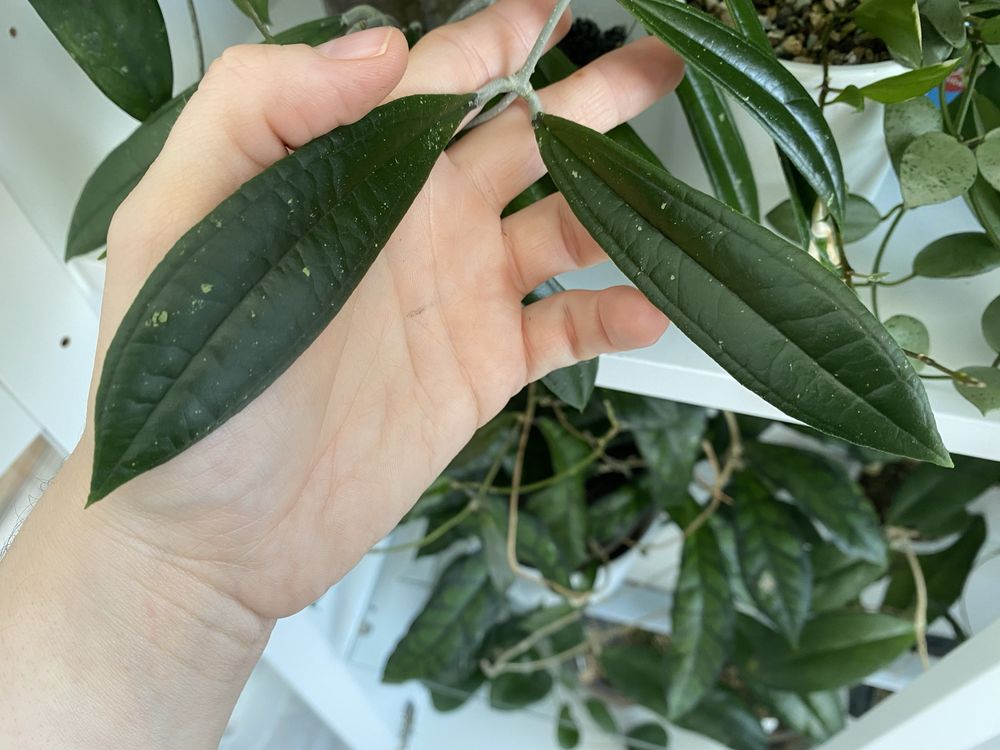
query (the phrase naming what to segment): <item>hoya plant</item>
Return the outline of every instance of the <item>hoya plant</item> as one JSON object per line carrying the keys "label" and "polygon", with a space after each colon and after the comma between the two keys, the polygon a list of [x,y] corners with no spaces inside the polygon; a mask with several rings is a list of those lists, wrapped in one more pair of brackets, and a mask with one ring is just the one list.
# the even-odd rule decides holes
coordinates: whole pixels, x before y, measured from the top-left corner
{"label": "hoya plant", "polygon": [[[559,0],[521,69],[472,93],[407,97],[381,106],[359,121],[319,137],[248,182],[181,238],[151,275],[132,305],[110,345],[98,389],[95,416],[96,447],[89,503],[96,502],[123,483],[181,453],[241,410],[293,362],[336,315],[408,210],[436,160],[474,113],[470,128],[495,115],[516,98],[526,99],[548,177],[527,196],[560,191],[579,220],[638,289],[733,377],[792,417],[824,433],[885,452],[948,466],[950,458],[939,437],[923,386],[899,345],[849,288],[850,273],[832,273],[807,253],[732,207],[679,181],[660,166],[627,126],[608,136],[543,111],[535,87],[558,73],[559,57],[544,67],[542,54],[570,0]],[[113,210],[144,173],[193,87],[171,99],[170,62],[161,12],[155,0],[69,5],[51,0],[31,0],[39,13],[98,86],[144,122],[100,166],[84,188],[70,228],[69,257],[101,247]],[[816,194],[834,227],[846,226],[848,199],[836,145],[818,106],[791,74],[753,36],[751,23],[736,31],[702,11],[672,0],[618,0],[642,26],[678,51],[696,77],[729,94],[767,129],[795,175]],[[364,5],[274,36],[266,23],[266,2],[239,1],[268,42],[318,41],[368,25],[396,22],[382,11]],[[549,380],[571,402],[584,402],[595,377],[592,363],[554,374]],[[191,306],[206,293],[205,267],[228,269],[210,282],[213,305]],[[268,225],[247,232],[244,217],[269,217]],[[374,184],[385,205],[367,211]],[[459,18],[485,5],[476,0],[455,11]],[[281,295],[266,293],[280,282]],[[559,288],[553,281],[539,295]]]}
{"label": "hoya plant", "polygon": [[[546,700],[557,720],[552,735],[561,748],[578,744],[584,714],[605,733],[624,737],[627,748],[666,746],[671,724],[706,735],[738,750],[811,746],[839,732],[847,718],[846,690],[913,648],[928,659],[927,626],[939,620],[946,647],[967,635],[951,613],[986,537],[985,521],[968,504],[1000,481],[1000,464],[957,458],[955,470],[900,460],[801,428],[798,432],[761,420],[609,391],[599,391],[581,413],[538,386],[531,386],[481,431],[403,521],[424,530],[418,540],[383,550],[437,559],[440,573],[429,597],[384,665],[384,680],[423,682],[437,710],[453,711],[477,695],[498,710],[517,710]],[[611,572],[638,555],[654,555],[658,570],[679,559],[678,576],[655,581],[663,591],[661,605],[639,609],[630,621],[607,622],[598,603],[610,593]],[[669,634],[649,632],[669,614]],[[637,704],[649,710],[642,716],[617,709]]]}

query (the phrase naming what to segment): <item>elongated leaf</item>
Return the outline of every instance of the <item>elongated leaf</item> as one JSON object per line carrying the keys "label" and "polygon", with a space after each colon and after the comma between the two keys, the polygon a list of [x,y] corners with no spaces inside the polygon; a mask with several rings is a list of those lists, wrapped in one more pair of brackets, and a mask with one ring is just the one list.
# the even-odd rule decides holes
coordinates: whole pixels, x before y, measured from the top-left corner
{"label": "elongated leaf", "polygon": [[587,507],[588,537],[603,548],[612,548],[626,541],[637,542],[645,521],[648,522],[655,508],[648,490],[636,481],[625,485],[590,502]]}
{"label": "elongated leaf", "polygon": [[983,314],[981,322],[984,337],[991,348],[1000,354],[1000,295],[989,304]]}
{"label": "elongated leaf", "polygon": [[467,679],[478,667],[476,655],[487,633],[503,615],[504,597],[492,587],[484,561],[478,554],[457,558],[443,573],[423,610],[413,622],[390,656],[384,669],[383,681],[396,684],[412,679],[424,679],[449,684]]}
{"label": "elongated leaf", "polygon": [[[545,114],[536,120],[536,133],[548,171],[583,224],[639,289],[701,348],[743,384],[791,416],[829,434],[881,450],[949,465],[950,461],[938,435],[924,387],[889,334],[846,287],[805,253],[714,199],[694,190],[591,129]],[[784,293],[772,293],[780,285]]]}
{"label": "elongated leaf", "polygon": [[751,690],[760,701],[771,707],[782,723],[816,742],[822,742],[830,738],[842,730],[846,723],[847,710],[842,700],[836,691],[817,692],[804,694],[765,688],[751,684]]}
{"label": "elongated leaf", "polygon": [[903,102],[926,93],[946,79],[959,63],[958,58],[929,66],[916,69],[869,84],[856,90],[866,98],[886,104]]}
{"label": "elongated leaf", "polygon": [[994,463],[966,457],[957,457],[954,470],[944,470],[930,466],[921,466],[909,475],[893,498],[886,518],[890,524],[915,530],[925,537],[936,538],[961,530],[965,525],[965,507],[981,495],[1000,480],[1000,466]]}
{"label": "elongated leaf", "polygon": [[625,737],[626,750],[653,750],[667,747],[669,738],[666,729],[660,724],[653,722],[648,722],[635,727],[628,731]]}
{"label": "elongated leaf", "polygon": [[910,67],[917,68],[922,64],[923,57],[922,44],[922,31],[918,9],[917,0],[865,0],[853,13],[853,17],[858,26],[883,40],[889,48],[894,57]]}
{"label": "elongated leaf", "polygon": [[676,90],[691,132],[716,196],[732,208],[758,222],[760,213],[758,197],[752,170],[741,135],[735,126],[728,104],[711,81],[695,68],[689,68]]}
{"label": "elongated leaf", "polygon": [[699,70],[721,88],[729,92],[767,131],[830,209],[838,224],[843,223],[846,195],[842,165],[835,141],[819,108],[796,78],[779,63],[771,52],[746,42],[736,33],[711,16],[676,0],[617,0],[651,32],[675,49],[691,67]]}
{"label": "elongated leaf", "polygon": [[667,653],[643,642],[614,644],[603,647],[598,658],[604,676],[614,689],[630,700],[649,709],[662,716],[667,717],[667,697],[669,668]]}
{"label": "elongated leaf", "polygon": [[774,488],[787,490],[798,507],[811,518],[823,525],[830,534],[834,544],[846,554],[878,564],[884,564],[886,557],[886,547],[877,516],[870,502],[859,487],[841,466],[819,454],[788,447],[754,442],[746,445],[747,457],[753,470]]}
{"label": "elongated leaf", "polygon": [[[171,99],[153,113],[104,159],[87,181],[75,207],[70,226],[65,254],[66,260],[93,251],[106,243],[107,232],[114,212],[139,181],[159,153],[181,111],[198,87],[196,83]],[[347,29],[339,17],[329,17],[297,26],[274,36],[277,44],[302,43],[316,45],[342,34]]]}
{"label": "elongated leaf", "polygon": [[977,179],[978,169],[975,156],[969,149],[952,136],[944,133],[927,133],[914,139],[906,148],[901,159],[899,173],[901,188],[905,205],[910,208],[944,202],[963,195],[971,188]]}
{"label": "elongated leaf", "polygon": [[580,739],[580,733],[571,709],[569,704],[564,703],[561,707],[557,721],[556,734],[557,742],[560,748],[570,750],[578,746]]}
{"label": "elongated leaf", "polygon": [[[982,516],[974,516],[967,529],[952,545],[937,553],[922,555],[918,558],[927,590],[927,622],[932,623],[947,612],[962,595],[966,582],[986,538],[986,524]],[[882,606],[900,613],[910,613],[916,606],[917,596],[913,576],[909,565],[901,558],[894,569]]]}
{"label": "elongated leaf", "polygon": [[914,139],[926,133],[942,132],[943,128],[942,112],[927,98],[920,97],[900,104],[887,105],[884,112],[884,133],[891,161],[896,172],[899,173],[901,160],[906,149]]}
{"label": "elongated leaf", "polygon": [[736,477],[726,491],[734,501],[733,516],[742,576],[747,589],[760,609],[793,645],[797,643],[803,625],[809,613],[812,575],[810,561],[803,539],[799,535],[789,507],[775,499],[764,485],[750,473],[745,472]]}
{"label": "elongated leaf", "polygon": [[970,366],[961,369],[965,373],[979,381],[981,385],[968,385],[954,381],[954,386],[959,393],[972,404],[985,416],[1000,409],[1000,370],[993,367],[981,366]]}
{"label": "elongated leaf", "polygon": [[1000,267],[1000,248],[995,245],[985,233],[977,232],[964,232],[943,237],[929,244],[918,253],[914,260],[913,270],[917,275],[928,278],[963,278],[986,273]]}
{"label": "elongated leaf", "polygon": [[386,104],[356,123],[334,131],[301,148],[250,181],[181,238],[147,280],[110,345],[97,394],[95,459],[89,503],[95,502],[126,481],[174,457],[236,414],[290,366],[339,311],[402,219],[461,120],[470,109],[474,97],[453,95],[412,96]]}
{"label": "elongated leaf", "polygon": [[269,5],[269,0],[233,0],[234,4],[248,17],[253,18],[252,13],[257,15],[259,19],[266,24],[270,24]]}
{"label": "elongated leaf", "polygon": [[[519,563],[535,568],[547,579],[568,587],[570,583],[569,577],[575,568],[564,550],[557,544],[546,524],[523,508],[518,515],[516,551]],[[493,530],[490,537],[485,537],[484,542],[492,546],[487,555],[493,577],[501,581],[507,580],[509,564],[506,557],[506,540],[508,533],[508,504],[506,500],[493,497],[481,501],[484,528]]]}
{"label": "elongated leaf", "polygon": [[145,120],[171,97],[173,82],[173,68],[165,23],[157,0],[103,0],[99,2],[67,2],[63,0],[28,0],[37,13],[81,68],[111,101],[138,120]]}
{"label": "elongated leaf", "polygon": [[941,37],[951,46],[957,48],[964,47],[966,40],[965,19],[960,0],[919,0],[919,12],[926,18]]}
{"label": "elongated leaf", "polygon": [[734,611],[731,592],[726,573],[725,562],[712,529],[706,525],[684,541],[680,571],[672,608],[672,647],[669,654],[671,680],[667,696],[669,718],[682,717],[696,706],[715,681],[728,656],[731,645]]}
{"label": "elongated leaf", "polygon": [[887,561],[875,563],[845,555],[836,545],[823,543],[814,546],[810,554],[813,571],[813,583],[811,607],[813,612],[824,612],[838,609],[858,601],[860,595],[865,588],[883,576],[887,569]]}
{"label": "elongated leaf", "polygon": [[617,723],[606,704],[602,701],[595,698],[590,698],[585,701],[585,707],[593,722],[604,731],[610,734],[617,734],[619,730]]}
{"label": "elongated leaf", "polygon": [[763,51],[773,53],[771,45],[762,25],[755,3],[751,0],[726,0],[725,4],[733,20],[734,25],[744,39],[753,44]]}
{"label": "elongated leaf", "polygon": [[744,671],[747,678],[768,687],[805,693],[832,690],[855,684],[895,659],[912,646],[914,639],[912,622],[882,614],[853,611],[824,613],[809,621],[803,630],[799,647],[793,650],[782,637],[750,617],[739,615],[737,621]]}
{"label": "elongated leaf", "polygon": [[[588,403],[594,391],[598,369],[598,362],[596,358],[551,372],[542,379],[542,384],[559,399],[582,412]],[[525,298],[524,304],[530,304],[566,290],[555,278],[543,283]],[[539,195],[537,199],[541,199],[545,195]]]}
{"label": "elongated leaf", "polygon": [[728,689],[715,687],[704,696],[701,702],[694,710],[676,720],[677,725],[714,739],[732,750],[765,750],[768,746],[768,739],[758,719],[738,694]]}

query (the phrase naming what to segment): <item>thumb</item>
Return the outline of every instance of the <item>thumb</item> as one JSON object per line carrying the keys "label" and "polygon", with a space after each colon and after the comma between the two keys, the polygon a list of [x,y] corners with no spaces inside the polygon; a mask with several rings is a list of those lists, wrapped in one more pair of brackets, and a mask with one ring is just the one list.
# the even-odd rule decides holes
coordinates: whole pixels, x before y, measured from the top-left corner
{"label": "thumb", "polygon": [[109,260],[119,248],[127,257],[133,250],[117,247],[116,237],[121,237],[132,248],[142,247],[143,259],[133,259],[151,269],[183,234],[237,188],[294,149],[339,126],[357,121],[386,98],[402,77],[407,62],[407,46],[403,35],[395,29],[377,27],[332,40],[314,49],[304,45],[281,46],[262,44],[237,46],[226,50],[212,65],[173,128],[158,158],[116,215],[109,234]]}

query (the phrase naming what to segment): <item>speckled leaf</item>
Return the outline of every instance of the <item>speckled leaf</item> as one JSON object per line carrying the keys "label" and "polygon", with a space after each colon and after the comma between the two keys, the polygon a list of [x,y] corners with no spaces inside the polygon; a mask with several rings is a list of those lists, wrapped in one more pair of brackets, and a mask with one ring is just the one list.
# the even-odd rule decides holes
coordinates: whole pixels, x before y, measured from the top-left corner
{"label": "speckled leaf", "polygon": [[976,387],[954,382],[955,389],[968,401],[972,404],[985,416],[1000,409],[1000,370],[992,367],[980,366],[962,367],[962,371],[982,382],[983,387]]}
{"label": "speckled leaf", "polygon": [[730,750],[766,750],[768,746],[768,738],[763,729],[759,720],[743,699],[733,691],[719,687],[713,687],[702,699],[698,706],[689,713],[675,721],[677,725],[714,739]]}
{"label": "speckled leaf", "polygon": [[[929,333],[925,325],[919,320],[911,316],[899,314],[891,317],[885,321],[885,326],[901,348],[907,351],[922,354],[928,354],[930,347],[930,340]],[[924,362],[910,357],[911,366],[918,372],[922,371],[925,367]]]}
{"label": "speckled leaf", "polygon": [[664,748],[668,746],[669,739],[666,729],[658,723],[650,722],[632,728],[625,736],[625,743],[627,750],[653,750],[657,748]]}
{"label": "speckled leaf", "polygon": [[399,641],[384,668],[383,681],[397,684],[412,679],[439,681],[448,684],[466,679],[478,668],[477,653],[486,635],[504,614],[504,597],[492,586],[483,558],[479,555],[467,555],[452,562],[439,579],[425,607],[411,624],[405,636]]}
{"label": "speckled leaf", "polygon": [[966,506],[1000,480],[1000,464],[967,457],[956,457],[954,470],[947,470],[928,465],[917,467],[904,481],[892,499],[887,515],[888,524],[918,531],[923,537],[938,538],[960,530],[965,526]]}
{"label": "speckled leaf", "polygon": [[1000,295],[989,304],[983,314],[981,322],[983,334],[989,346],[995,351],[1000,353]]}
{"label": "speckled leaf", "polygon": [[886,546],[874,508],[858,486],[840,465],[818,454],[789,447],[756,443],[747,443],[746,450],[750,468],[775,489],[784,489],[790,494],[798,508],[827,529],[834,543],[846,554],[878,564],[884,563],[886,556]]}
{"label": "speckled leaf", "polygon": [[[927,622],[932,623],[947,612],[962,594],[968,577],[986,538],[986,524],[982,516],[973,517],[967,528],[953,544],[939,552],[918,556],[927,589]],[[911,569],[904,559],[900,558],[895,566],[882,606],[905,616],[911,614],[916,605],[916,589]]]}
{"label": "speckled leaf", "polygon": [[580,739],[580,733],[571,709],[569,704],[563,703],[560,709],[557,721],[556,732],[556,737],[559,747],[569,750],[578,746]]}
{"label": "speckled leaf", "polygon": [[813,546],[810,555],[813,570],[812,611],[817,613],[834,610],[856,602],[864,589],[885,574],[888,562],[874,563],[845,554],[833,544],[824,543]]}
{"label": "speckled leaf", "polygon": [[898,175],[901,160],[906,149],[915,138],[927,133],[939,133],[944,129],[941,111],[926,97],[920,97],[915,99],[898,104],[887,105],[884,114],[884,132],[887,146],[893,166]]}
{"label": "speckled leaf", "polygon": [[[696,191],[589,128],[545,114],[536,119],[536,134],[549,172],[579,219],[624,273],[679,328],[737,380],[794,418],[842,439],[910,457],[949,464],[923,386],[890,335],[847,287],[805,253],[709,196]],[[780,296],[772,292],[777,285],[785,290]]]}
{"label": "speckled leaf", "polygon": [[976,157],[980,173],[993,188],[1000,190],[1000,136],[1000,131],[993,130],[976,150]]}
{"label": "speckled leaf", "polygon": [[732,597],[723,556],[711,527],[706,525],[684,541],[680,571],[672,607],[672,646],[668,654],[670,681],[667,697],[669,718],[678,718],[693,709],[714,683],[728,656],[731,644],[734,612]]}
{"label": "speckled leaf", "polygon": [[960,278],[979,275],[1000,267],[1000,247],[996,246],[987,235],[981,232],[965,232],[946,236],[932,242],[920,251],[914,259],[913,271],[919,276],[930,278]]}
{"label": "speckled leaf", "polygon": [[662,716],[667,717],[667,696],[669,670],[667,653],[644,642],[611,644],[602,649],[598,658],[604,677],[613,688],[630,700],[649,709]]}
{"label": "speckled leaf", "polygon": [[965,17],[960,0],[919,0],[918,6],[921,14],[926,18],[941,37],[952,47],[961,48],[966,43]]}
{"label": "speckled leaf", "polygon": [[728,104],[712,81],[696,68],[688,68],[684,78],[678,86],[676,92],[715,195],[732,208],[755,220],[759,220],[760,210],[756,184],[742,138],[734,123]]}
{"label": "speckled leaf", "polygon": [[718,86],[731,94],[762,126],[830,209],[838,223],[842,223],[846,192],[841,161],[835,141],[819,108],[799,81],[777,61],[772,52],[748,43],[737,33],[713,17],[691,6],[671,0],[618,0],[629,12],[643,23],[649,31],[670,45],[692,68],[696,68]]}
{"label": "speckled leaf", "polygon": [[733,501],[732,514],[743,581],[759,609],[793,645],[797,643],[801,630],[810,610],[812,572],[809,555],[791,513],[790,507],[774,498],[765,486],[752,474],[745,472],[736,477],[726,490]]}
{"label": "speckled leaf", "polygon": [[95,414],[96,446],[89,504],[98,500],[128,480],[176,456],[244,408],[294,362],[339,311],[400,222],[474,99],[468,95],[409,96],[380,107],[356,123],[336,130],[295,151],[242,186],[179,240],[149,277],[115,335],[102,369]]}
{"label": "speckled leaf", "polygon": [[917,0],[865,0],[852,14],[854,21],[862,28],[885,42],[894,57],[912,68],[920,68],[923,59],[922,46],[922,33],[918,9]]}
{"label": "speckled leaf", "polygon": [[119,107],[138,120],[145,120],[171,97],[173,82],[173,67],[165,23],[157,0],[103,0],[99,2],[67,2],[63,0],[29,0],[32,6],[63,46],[92,81]]}
{"label": "speckled leaf", "polygon": [[737,617],[739,654],[745,679],[757,681],[767,687],[806,693],[830,690],[853,685],[894,660],[914,644],[913,622],[882,614],[857,611],[823,613],[810,620],[804,627],[798,649],[792,649],[781,636],[754,619],[742,614]]}
{"label": "speckled leaf", "polygon": [[925,133],[912,141],[905,149],[900,164],[899,176],[904,203],[908,208],[912,208],[944,202],[960,196],[969,190],[977,178],[978,170],[974,154],[952,136],[944,133]]}
{"label": "speckled leaf", "polygon": [[[91,252],[106,243],[107,232],[114,212],[139,181],[159,153],[180,112],[197,88],[196,84],[189,87],[160,107],[153,113],[104,159],[87,181],[74,209],[67,240],[65,255],[67,259]],[[305,43],[315,45],[344,33],[346,27],[339,17],[329,17],[297,26],[275,36],[275,42],[281,44]]]}

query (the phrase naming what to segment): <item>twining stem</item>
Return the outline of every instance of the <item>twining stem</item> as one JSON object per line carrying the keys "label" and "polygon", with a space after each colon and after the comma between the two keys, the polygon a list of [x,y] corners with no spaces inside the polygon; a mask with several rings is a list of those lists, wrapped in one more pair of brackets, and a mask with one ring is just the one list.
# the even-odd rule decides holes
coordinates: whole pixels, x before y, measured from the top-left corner
{"label": "twining stem", "polygon": [[[906,209],[901,205],[895,209],[896,215],[889,227],[879,247],[875,257],[872,271],[870,276],[877,277],[881,270],[881,266],[884,256],[892,237],[906,214]],[[871,303],[872,311],[876,318],[881,319],[878,306],[878,292],[879,284],[874,282],[871,286]]]}
{"label": "twining stem", "polygon": [[940,104],[940,108],[946,128],[949,132],[956,133],[953,122],[950,109],[947,105],[947,95],[946,82],[942,81],[937,88],[938,96]]}
{"label": "twining stem", "polygon": [[583,614],[582,610],[574,609],[573,611],[538,629],[508,649],[500,653],[492,663],[484,659],[481,664],[482,670],[487,677],[492,679],[502,673],[507,665],[515,659],[527,652],[545,638],[560,631],[566,627],[580,620]]}
{"label": "twining stem", "polygon": [[187,0],[187,6],[190,19],[195,46],[197,58],[199,77],[203,77],[205,73],[205,58],[203,41],[200,29],[200,24],[194,2],[194,0]]}
{"label": "twining stem", "polygon": [[[945,374],[942,377],[954,380],[964,385],[979,388],[986,387],[984,382],[964,372],[951,369],[939,363],[928,355],[903,349],[904,354],[909,357],[925,364]],[[922,376],[926,379],[935,379],[934,376]]]}
{"label": "twining stem", "polygon": [[[970,107],[975,89],[975,86],[979,73],[981,49],[975,48],[966,67],[966,83],[959,106],[959,110],[956,122],[954,128],[954,135],[960,136]],[[946,108],[945,107],[942,101],[942,108]]]}
{"label": "twining stem", "polygon": [[930,665],[926,634],[928,598],[926,582],[918,557],[911,543],[913,532],[908,530],[894,527],[887,530],[894,547],[903,553],[906,558],[914,580],[916,599],[914,617],[914,628],[919,656],[924,670],[929,669]]}
{"label": "twining stem", "polygon": [[685,539],[692,536],[706,524],[728,498],[724,491],[735,472],[742,466],[743,446],[741,433],[735,414],[726,410],[723,414],[730,434],[730,442],[726,452],[725,462],[721,466],[713,446],[709,441],[703,441],[702,448],[715,474],[715,479],[710,489],[711,499],[709,503],[684,530],[683,535]]}

